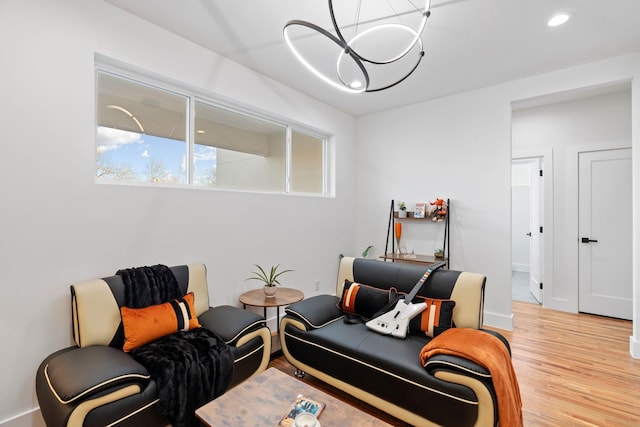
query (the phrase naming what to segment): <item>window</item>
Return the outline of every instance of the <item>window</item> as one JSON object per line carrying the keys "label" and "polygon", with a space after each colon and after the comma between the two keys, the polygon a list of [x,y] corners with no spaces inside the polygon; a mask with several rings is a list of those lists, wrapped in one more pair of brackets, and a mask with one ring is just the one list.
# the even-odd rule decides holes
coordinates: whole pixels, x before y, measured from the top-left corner
{"label": "window", "polygon": [[96,176],[99,181],[144,181],[154,183],[187,183],[185,163],[187,156],[186,116],[188,101],[187,97],[99,71],[97,75],[97,83]]}
{"label": "window", "polygon": [[293,130],[291,133],[291,191],[297,192],[318,193],[324,193],[324,170],[325,148],[324,139],[316,136]]}
{"label": "window", "polygon": [[161,84],[149,84],[133,78],[98,69],[97,73],[96,132],[96,178],[98,182],[130,182],[158,184],[181,184],[200,187],[268,192],[285,192],[327,194],[326,162],[327,138],[312,131],[255,113],[247,112],[185,90],[161,88]]}
{"label": "window", "polygon": [[[250,117],[222,108],[197,101],[195,107],[194,185],[198,185],[202,183],[219,188],[286,192],[286,143],[287,127]],[[215,159],[206,163],[199,161],[200,158]]]}

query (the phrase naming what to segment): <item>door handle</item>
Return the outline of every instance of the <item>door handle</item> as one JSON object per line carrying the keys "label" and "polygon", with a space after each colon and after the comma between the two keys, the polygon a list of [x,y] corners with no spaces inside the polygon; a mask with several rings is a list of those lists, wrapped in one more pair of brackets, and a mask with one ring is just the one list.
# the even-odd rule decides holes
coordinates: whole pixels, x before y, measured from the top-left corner
{"label": "door handle", "polygon": [[531,234],[533,233],[529,232],[525,234],[530,237],[533,235]]}
{"label": "door handle", "polygon": [[585,243],[598,242],[598,240],[594,240],[590,239],[587,237],[582,237],[581,240],[582,243]]}

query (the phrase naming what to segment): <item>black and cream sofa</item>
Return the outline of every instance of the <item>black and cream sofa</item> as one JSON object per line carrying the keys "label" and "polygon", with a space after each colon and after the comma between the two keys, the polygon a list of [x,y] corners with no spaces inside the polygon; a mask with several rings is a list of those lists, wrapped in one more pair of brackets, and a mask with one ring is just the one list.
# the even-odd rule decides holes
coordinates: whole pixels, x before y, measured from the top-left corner
{"label": "black and cream sofa", "polygon": [[[284,355],[294,367],[342,390],[412,425],[421,426],[441,425],[454,427],[477,426],[495,426],[498,422],[496,396],[489,371],[472,361],[449,355],[435,355],[423,366],[419,356],[421,349],[438,333],[452,326],[477,329],[482,329],[485,276],[473,273],[441,269],[433,272],[419,294],[439,306],[435,316],[425,322],[420,316],[413,319],[407,337],[401,339],[369,330],[362,321],[358,321],[358,315],[371,316],[385,301],[379,294],[396,292],[409,293],[425,272],[425,266],[345,257],[340,262],[336,295],[320,295],[311,297],[286,308],[281,324],[280,338]],[[355,285],[359,285],[359,293],[347,291]],[[498,334],[492,333],[500,338],[508,349],[508,342]]]}
{"label": "black and cream sofa", "polygon": [[[145,368],[124,351],[120,310],[124,300],[124,285],[120,275],[73,284],[71,288],[72,330],[75,345],[58,351],[45,358],[36,373],[36,390],[41,412],[47,426],[132,426],[139,427],[166,426],[171,424],[158,413],[158,387]],[[271,335],[262,316],[231,306],[210,307],[205,265],[201,263],[169,267],[184,294],[194,292],[193,306],[200,325],[214,332],[229,345],[233,356],[233,366],[228,385],[229,388],[266,369],[270,358]]]}

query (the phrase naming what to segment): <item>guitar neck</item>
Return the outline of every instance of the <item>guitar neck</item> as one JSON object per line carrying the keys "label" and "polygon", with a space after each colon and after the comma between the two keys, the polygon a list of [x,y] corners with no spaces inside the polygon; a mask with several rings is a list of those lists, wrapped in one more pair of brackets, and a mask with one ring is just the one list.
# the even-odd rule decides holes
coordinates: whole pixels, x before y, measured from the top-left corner
{"label": "guitar neck", "polygon": [[446,262],[442,261],[444,262],[435,263],[428,266],[427,270],[416,284],[412,289],[405,299],[405,303],[410,303],[415,298],[425,282],[431,274],[434,271],[446,265]]}

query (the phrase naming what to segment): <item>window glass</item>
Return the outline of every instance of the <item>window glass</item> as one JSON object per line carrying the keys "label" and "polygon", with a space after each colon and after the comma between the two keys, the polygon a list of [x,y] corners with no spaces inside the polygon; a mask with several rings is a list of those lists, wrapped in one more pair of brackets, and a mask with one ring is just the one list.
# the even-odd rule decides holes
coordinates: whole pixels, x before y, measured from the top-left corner
{"label": "window glass", "polygon": [[187,171],[186,167],[187,151],[186,133],[188,100],[185,96],[99,71],[97,75],[96,134],[96,176],[99,181],[139,181],[157,183],[187,183]]}
{"label": "window glass", "polygon": [[195,101],[195,137],[193,167],[194,173],[193,185],[204,186],[213,186],[217,188],[284,192],[286,188],[286,126],[280,125],[199,101]]}
{"label": "window glass", "polygon": [[326,159],[327,141],[325,137],[264,113],[254,113],[182,87],[150,78],[133,71],[119,71],[111,64],[96,64],[96,181],[110,183],[123,182],[188,185],[197,187],[266,192],[288,192],[326,194],[327,170]]}
{"label": "window glass", "polygon": [[323,193],[324,183],[324,146],[325,142],[323,138],[307,134],[293,130],[291,133],[291,191],[296,192],[319,193]]}

